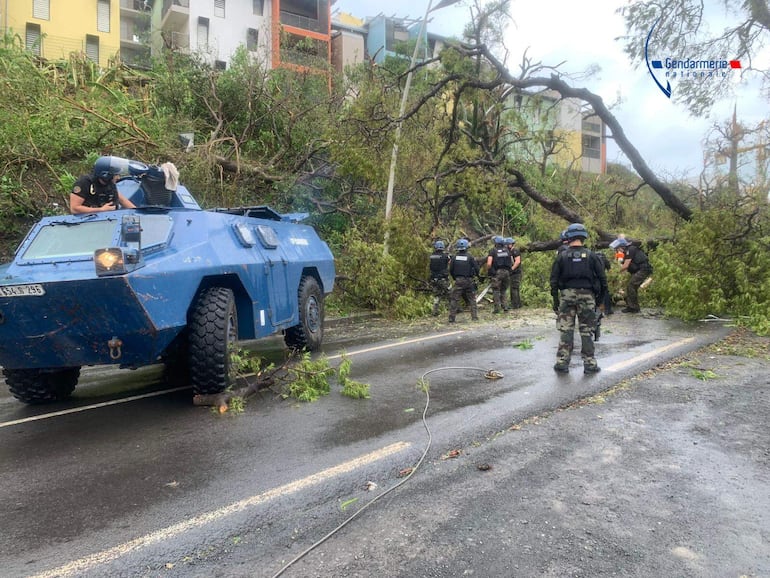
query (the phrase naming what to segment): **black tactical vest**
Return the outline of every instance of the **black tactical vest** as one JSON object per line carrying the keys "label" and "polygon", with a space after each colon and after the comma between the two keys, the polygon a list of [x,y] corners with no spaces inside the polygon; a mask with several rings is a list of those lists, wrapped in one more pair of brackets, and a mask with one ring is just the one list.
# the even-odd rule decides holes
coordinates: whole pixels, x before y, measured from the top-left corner
{"label": "black tactical vest", "polygon": [[559,288],[574,288],[593,289],[595,284],[595,275],[591,267],[591,251],[584,247],[570,247],[559,255],[560,263],[560,269]]}
{"label": "black tactical vest", "polygon": [[436,252],[430,255],[430,269],[431,277],[436,278],[447,277],[447,269],[449,261],[449,257],[446,253],[440,252]]}
{"label": "black tactical vest", "polygon": [[452,261],[451,272],[453,277],[471,277],[473,273],[471,262],[471,256],[464,254],[456,254]]}
{"label": "black tactical vest", "polygon": [[493,260],[492,266],[494,270],[501,269],[511,269],[512,265],[512,259],[510,254],[508,250],[504,248],[497,248],[494,255]]}

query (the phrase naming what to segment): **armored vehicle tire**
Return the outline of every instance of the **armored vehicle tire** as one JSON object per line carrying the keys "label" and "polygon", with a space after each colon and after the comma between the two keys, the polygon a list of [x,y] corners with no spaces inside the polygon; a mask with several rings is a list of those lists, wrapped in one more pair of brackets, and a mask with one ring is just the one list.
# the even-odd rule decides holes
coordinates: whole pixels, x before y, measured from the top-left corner
{"label": "armored vehicle tire", "polygon": [[61,401],[69,398],[76,386],[80,375],[80,367],[74,367],[56,370],[26,369],[3,369],[5,380],[12,395],[22,402],[30,404],[40,404]]}
{"label": "armored vehicle tire", "polygon": [[202,292],[193,306],[188,323],[189,335],[189,362],[192,385],[196,394],[211,394],[223,392],[231,383],[231,361],[230,356],[238,338],[237,313],[233,291],[223,287],[213,287]]}
{"label": "armored vehicle tire", "polygon": [[288,347],[296,349],[306,349],[313,351],[320,349],[322,343],[324,314],[324,298],[323,293],[316,279],[311,276],[304,276],[301,281],[298,290],[299,324],[285,330],[284,341]]}

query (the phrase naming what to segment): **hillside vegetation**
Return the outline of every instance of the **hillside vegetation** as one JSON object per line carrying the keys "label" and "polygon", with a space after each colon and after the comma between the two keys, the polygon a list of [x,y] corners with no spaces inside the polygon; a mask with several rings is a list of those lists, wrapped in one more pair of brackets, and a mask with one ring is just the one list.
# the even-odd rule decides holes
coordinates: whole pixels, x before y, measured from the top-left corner
{"label": "hillside vegetation", "polygon": [[[655,267],[654,282],[643,294],[643,306],[662,306],[669,314],[692,320],[708,315],[730,316],[762,333],[770,332],[766,303],[770,302],[768,212],[766,198],[727,189],[712,190],[707,197],[681,182],[668,185],[695,214],[689,221],[676,215],[628,168],[613,165],[603,177],[552,166],[543,135],[504,107],[499,95],[463,84],[463,76],[489,74],[464,52],[447,52],[435,66],[419,70],[410,98],[413,102],[403,120],[391,219],[384,218],[388,172],[405,73],[405,61],[395,58],[378,67],[365,63],[342,79],[311,72],[269,71],[240,53],[226,70],[214,70],[190,56],[168,53],[147,71],[130,70],[119,63],[103,71],[78,54],[63,62],[40,62],[23,50],[19,37],[6,36],[0,51],[0,250],[5,263],[32,223],[43,215],[66,214],[72,184],[101,155],[115,155],[154,164],[171,161],[180,169],[180,179],[204,207],[268,204],[283,212],[305,211],[336,255],[339,281],[329,306],[340,311],[365,308],[406,319],[430,313],[426,265],[433,240],[442,239],[449,245],[462,236],[471,240],[473,255],[485,256],[492,235],[514,236],[523,253],[524,306],[549,306],[547,277],[560,230],[567,226],[562,206],[596,232],[588,244],[606,248],[606,235],[620,232],[642,242]],[[617,290],[626,282],[616,270],[610,279]],[[186,147],[179,135],[194,133],[194,147]],[[439,77],[447,90],[433,91]],[[504,127],[516,125],[516,137]],[[383,244],[389,230],[387,252]]]}

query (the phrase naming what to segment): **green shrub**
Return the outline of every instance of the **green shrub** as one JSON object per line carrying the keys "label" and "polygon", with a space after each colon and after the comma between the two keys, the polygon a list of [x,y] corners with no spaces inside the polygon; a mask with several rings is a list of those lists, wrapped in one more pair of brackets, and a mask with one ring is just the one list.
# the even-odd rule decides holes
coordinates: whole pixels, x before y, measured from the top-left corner
{"label": "green shrub", "polygon": [[[735,231],[741,230],[740,218],[732,211],[721,209],[698,214],[678,232],[676,242],[662,244],[651,254],[655,280],[647,290],[663,305],[667,314],[687,320],[699,319],[711,315],[735,318],[737,322],[763,335],[770,333],[770,311],[766,308],[770,298],[770,283],[766,282],[770,264],[769,239],[761,234],[763,227],[756,225],[741,236],[736,236]],[[767,210],[753,217],[757,223],[767,220]]]}

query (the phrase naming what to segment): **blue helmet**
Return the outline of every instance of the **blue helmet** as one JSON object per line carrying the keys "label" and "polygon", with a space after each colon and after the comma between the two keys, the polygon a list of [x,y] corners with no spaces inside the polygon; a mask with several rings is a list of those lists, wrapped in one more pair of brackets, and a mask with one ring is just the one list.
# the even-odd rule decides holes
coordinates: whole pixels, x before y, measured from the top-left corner
{"label": "blue helmet", "polygon": [[494,244],[496,245],[500,245],[504,244],[505,239],[501,236],[495,236],[493,239]]}
{"label": "blue helmet", "polygon": [[511,237],[507,237],[506,239],[505,237],[504,243],[508,245],[512,245],[515,244],[516,240],[515,239]]}
{"label": "blue helmet", "polygon": [[623,237],[619,237],[609,245],[612,249],[618,248],[625,247],[629,245],[629,242]]}
{"label": "blue helmet", "polygon": [[566,229],[564,233],[567,240],[572,240],[577,238],[588,239],[588,231],[582,223],[573,223]]}
{"label": "blue helmet", "polygon": [[456,248],[461,251],[463,250],[467,250],[469,247],[469,243],[467,239],[459,239],[456,243]]}
{"label": "blue helmet", "polygon": [[433,246],[435,250],[443,250],[445,249],[445,245],[444,242],[439,240],[440,241],[436,241]]}
{"label": "blue helmet", "polygon": [[114,175],[118,175],[121,171],[120,168],[113,166],[112,161],[112,157],[106,156],[101,156],[95,161],[93,172],[94,176],[106,180],[110,180]]}

